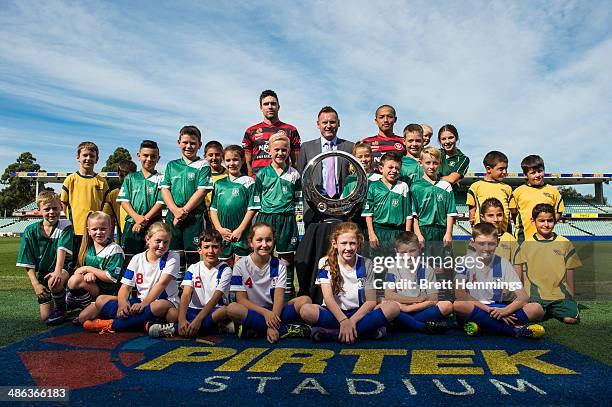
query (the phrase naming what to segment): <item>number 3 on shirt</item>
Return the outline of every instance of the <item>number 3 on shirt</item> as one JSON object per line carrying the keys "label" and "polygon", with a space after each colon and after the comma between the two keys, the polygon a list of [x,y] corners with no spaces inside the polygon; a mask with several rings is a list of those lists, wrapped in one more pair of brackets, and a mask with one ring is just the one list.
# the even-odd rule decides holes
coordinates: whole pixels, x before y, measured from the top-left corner
{"label": "number 3 on shirt", "polygon": [[251,277],[250,277],[245,281],[244,285],[250,288],[254,287],[253,286],[253,283]]}
{"label": "number 3 on shirt", "polygon": [[136,283],[138,284],[142,284],[144,280],[144,277],[142,273],[137,273],[136,276]]}

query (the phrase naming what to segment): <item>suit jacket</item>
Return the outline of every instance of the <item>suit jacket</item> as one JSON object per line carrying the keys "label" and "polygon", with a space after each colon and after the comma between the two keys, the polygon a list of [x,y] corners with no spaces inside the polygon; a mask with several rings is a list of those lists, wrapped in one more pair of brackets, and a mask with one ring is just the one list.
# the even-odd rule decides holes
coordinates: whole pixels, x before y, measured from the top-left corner
{"label": "suit jacket", "polygon": [[[321,137],[302,143],[297,163],[297,168],[301,175],[304,169],[309,161],[322,152]],[[346,179],[349,174],[349,162],[339,157],[336,170],[339,190],[340,195]],[[347,152],[351,155],[354,144],[353,142],[339,138],[337,138],[337,150]],[[304,221],[307,227],[309,223],[317,220],[314,213],[305,201],[304,206]],[[323,184],[321,170],[313,172],[313,181],[320,192]]]}

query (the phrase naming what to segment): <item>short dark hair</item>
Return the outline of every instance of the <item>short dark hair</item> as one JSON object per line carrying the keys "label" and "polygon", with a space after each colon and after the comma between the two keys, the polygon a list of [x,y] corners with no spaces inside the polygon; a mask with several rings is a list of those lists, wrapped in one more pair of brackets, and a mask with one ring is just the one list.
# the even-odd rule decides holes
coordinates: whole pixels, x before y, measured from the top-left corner
{"label": "short dark hair", "polygon": [[217,230],[213,228],[211,228],[204,230],[199,236],[199,244],[201,244],[205,242],[216,242],[220,244],[221,244],[223,240],[220,234]]}
{"label": "short dark hair", "polygon": [[438,141],[440,141],[441,134],[446,131],[450,132],[451,133],[456,137],[456,141],[459,141],[459,137],[458,132],[455,126],[451,124],[446,124],[440,128],[438,132]]}
{"label": "short dark hair", "polygon": [[486,167],[491,167],[491,168],[495,167],[498,163],[502,162],[506,164],[508,164],[508,159],[506,155],[502,152],[493,150],[495,151],[491,151],[486,154],[483,160],[483,165]]}
{"label": "short dark hair", "polygon": [[202,138],[201,137],[201,133],[199,129],[195,126],[193,125],[190,125],[182,127],[179,133],[179,140],[182,135],[187,135],[193,137],[194,137],[201,143]]}
{"label": "short dark hair", "polygon": [[394,117],[396,117],[396,111],[394,107],[385,103],[377,108],[375,113],[375,117],[377,117],[380,110],[384,108],[387,108],[391,110],[393,114]]}
{"label": "short dark hair", "polygon": [[326,113],[335,113],[338,118],[339,116],[337,112],[333,107],[329,106],[324,106],[319,112],[317,118],[319,118],[321,114]]}
{"label": "short dark hair", "polygon": [[538,155],[528,155],[528,156],[524,158],[521,162],[521,167],[523,171],[524,175],[526,175],[529,170],[532,169],[540,169],[540,168],[544,169],[544,160]]}
{"label": "short dark hair", "polygon": [[414,244],[419,245],[419,241],[417,236],[414,232],[410,231],[406,231],[399,233],[395,238],[395,245],[396,249],[399,245],[405,245]]}
{"label": "short dark hair", "polygon": [[479,236],[485,235],[486,236],[498,236],[498,232],[496,227],[491,223],[486,222],[482,222],[477,224],[472,227],[472,238],[475,239]]}
{"label": "short dark hair", "polygon": [[117,172],[127,174],[132,173],[137,171],[137,167],[136,165],[133,161],[129,160],[122,160],[117,163]]}
{"label": "short dark hair", "polygon": [[403,133],[405,136],[407,132],[418,132],[422,138],[424,131],[421,125],[412,123],[413,124],[409,124],[404,128]]}
{"label": "short dark hair", "polygon": [[540,204],[535,205],[533,209],[532,210],[532,219],[536,219],[539,214],[543,213],[547,213],[552,215],[555,222],[556,222],[556,214],[555,209],[552,205],[544,203],[540,203]]}
{"label": "short dark hair", "polygon": [[392,151],[386,153],[382,155],[380,162],[380,165],[389,160],[401,163],[402,161],[402,155],[396,152]]}
{"label": "short dark hair", "polygon": [[143,140],[140,145],[140,149],[146,148],[155,149],[159,152],[159,148],[156,142],[151,140]]}
{"label": "short dark hair", "polygon": [[498,199],[496,198],[487,198],[482,204],[480,208],[480,213],[483,215],[487,212],[489,208],[497,208],[502,210],[503,213],[504,209],[502,202]]}
{"label": "short dark hair", "polygon": [[210,140],[212,141],[207,142],[204,148],[204,152],[206,153],[210,148],[216,148],[220,150],[221,152],[223,151],[223,147],[221,143],[215,140]]}
{"label": "short dark hair", "polygon": [[266,90],[264,90],[260,95],[259,100],[260,106],[261,106],[263,99],[270,96],[274,97],[277,101],[278,102],[279,100],[277,95],[275,91],[268,89]]}

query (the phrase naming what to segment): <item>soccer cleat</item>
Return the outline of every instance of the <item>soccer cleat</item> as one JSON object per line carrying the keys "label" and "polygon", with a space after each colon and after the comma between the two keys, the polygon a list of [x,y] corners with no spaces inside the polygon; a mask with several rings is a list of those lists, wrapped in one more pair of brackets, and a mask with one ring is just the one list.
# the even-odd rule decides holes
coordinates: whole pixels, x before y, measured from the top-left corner
{"label": "soccer cleat", "polygon": [[74,295],[69,291],[67,291],[66,294],[65,298],[66,306],[68,311],[81,308],[76,301]]}
{"label": "soccer cleat", "polygon": [[435,335],[440,334],[444,334],[447,330],[448,328],[446,324],[442,322],[432,321],[427,321],[429,322],[425,322],[424,332],[427,334],[431,334]]}
{"label": "soccer cleat", "polygon": [[534,324],[530,325],[522,326],[517,326],[515,331],[516,337],[525,337],[534,339],[538,339],[544,336],[545,332],[545,328],[539,324]]}
{"label": "soccer cleat", "polygon": [[176,334],[175,323],[166,323],[164,324],[153,324],[148,328],[148,332],[149,336],[154,338],[169,337],[175,336]]}
{"label": "soccer cleat", "polygon": [[384,339],[387,335],[387,330],[386,326],[381,326],[383,327],[378,328],[375,332],[373,339],[377,340]]}
{"label": "soccer cleat", "polygon": [[333,342],[338,341],[339,329],[330,329],[319,327],[313,327],[311,330],[311,339],[315,342]]}
{"label": "soccer cleat", "polygon": [[219,331],[220,333],[231,334],[235,334],[236,330],[235,325],[233,321],[227,321],[229,322],[219,324]]}
{"label": "soccer cleat", "polygon": [[241,339],[256,338],[257,336],[257,331],[250,329],[246,327],[242,324],[238,324],[238,328],[236,331],[236,335]]}
{"label": "soccer cleat", "polygon": [[311,333],[311,327],[306,324],[286,324],[287,332],[279,337],[283,339],[286,338],[292,338],[296,337],[303,338],[310,337]]}
{"label": "soccer cleat", "polygon": [[474,322],[466,322],[464,326],[464,329],[468,336],[475,336],[479,334],[480,333],[480,329],[478,325]]}
{"label": "soccer cleat", "polygon": [[113,320],[95,319],[93,320],[88,320],[83,323],[83,328],[90,332],[98,332],[101,334],[110,333],[114,333],[112,326]]}
{"label": "soccer cleat", "polygon": [[54,308],[53,310],[46,321],[45,320],[46,325],[51,326],[58,325],[64,322],[65,316],[66,316],[66,312],[57,308]]}

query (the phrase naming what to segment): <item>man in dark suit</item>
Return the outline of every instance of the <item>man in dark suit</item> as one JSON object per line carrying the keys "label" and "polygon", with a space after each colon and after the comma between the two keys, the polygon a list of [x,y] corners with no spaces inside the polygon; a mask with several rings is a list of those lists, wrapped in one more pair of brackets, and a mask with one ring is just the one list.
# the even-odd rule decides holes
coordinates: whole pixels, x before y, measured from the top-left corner
{"label": "man in dark suit", "polygon": [[[302,173],[308,162],[321,152],[338,150],[352,153],[354,143],[337,137],[337,133],[340,126],[340,122],[337,112],[331,106],[325,106],[319,111],[317,122],[317,126],[320,131],[321,137],[317,139],[303,143],[298,157],[297,168],[300,173]],[[338,198],[341,194],[346,178],[349,174],[349,162],[343,158],[333,157],[324,160],[321,164],[321,170],[313,172],[313,181],[318,191],[327,196],[333,198]],[[317,214],[309,207],[307,203],[304,203],[304,221],[306,228],[312,223],[320,220]]]}

